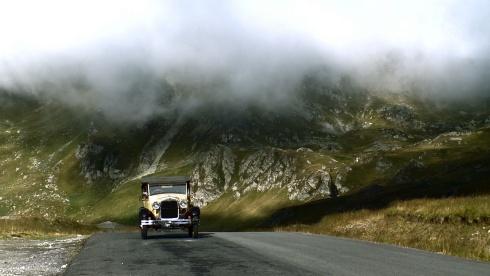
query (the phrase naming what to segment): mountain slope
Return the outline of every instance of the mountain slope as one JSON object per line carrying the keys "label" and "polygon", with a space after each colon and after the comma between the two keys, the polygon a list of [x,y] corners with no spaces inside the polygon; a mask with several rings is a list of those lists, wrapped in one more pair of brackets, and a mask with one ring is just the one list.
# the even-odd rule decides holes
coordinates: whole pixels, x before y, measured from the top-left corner
{"label": "mountain slope", "polygon": [[[127,124],[106,119],[101,110],[82,110],[55,102],[12,94],[5,91],[0,93],[2,104],[0,130],[0,198],[0,215],[39,215],[49,218],[64,216],[87,222],[107,219],[123,221],[134,221],[138,203],[138,179],[145,174],[175,175],[184,174],[192,176],[196,201],[201,207],[213,202],[208,208],[213,215],[220,202],[247,202],[254,195],[281,195],[275,206],[270,206],[270,212],[286,206],[355,192],[365,186],[421,182],[434,170],[450,171],[459,164],[464,168],[452,172],[455,177],[472,177],[475,166],[485,173],[488,167],[486,160],[467,161],[475,152],[488,153],[489,145],[485,142],[490,120],[490,112],[484,102],[476,105],[442,104],[426,100],[413,94],[390,94],[374,93],[354,88],[344,82],[337,86],[325,85],[313,79],[307,79],[294,99],[283,105],[256,103],[238,104],[213,102],[179,109],[144,122]],[[197,94],[187,94],[175,88],[174,97],[193,97]],[[453,160],[454,165],[440,161]],[[478,173],[473,179],[482,179]],[[440,184],[445,181],[441,175]]]}

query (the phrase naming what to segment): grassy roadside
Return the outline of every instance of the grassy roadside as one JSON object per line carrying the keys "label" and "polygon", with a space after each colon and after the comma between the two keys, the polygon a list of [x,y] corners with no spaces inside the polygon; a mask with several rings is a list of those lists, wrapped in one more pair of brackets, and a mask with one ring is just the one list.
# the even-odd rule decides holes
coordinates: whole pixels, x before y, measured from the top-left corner
{"label": "grassy roadside", "polygon": [[16,237],[20,238],[39,239],[46,239],[58,237],[78,235],[86,235],[94,233],[98,229],[94,226],[80,224],[74,221],[56,219],[54,220],[48,220],[40,218],[24,217],[16,217],[14,218],[0,218],[0,239]]}
{"label": "grassy roadside", "polygon": [[416,248],[459,257],[486,261],[490,261],[490,196],[465,197],[436,199],[419,199],[394,202],[385,208],[373,210],[365,209],[328,215],[323,217],[319,222],[311,224],[298,224],[294,223],[286,226],[275,227],[273,231],[295,231],[339,236]]}
{"label": "grassy roadside", "polygon": [[[362,209],[326,214],[315,222],[294,222],[294,219],[286,219],[287,223],[281,223],[285,218],[273,217],[277,207],[288,203],[285,191],[278,190],[265,193],[252,193],[236,201],[232,196],[228,195],[204,208],[201,231],[241,231],[245,230],[290,231],[333,235],[415,248],[477,260],[490,261],[490,196],[486,195],[443,198],[439,199],[419,199],[395,201],[382,208],[376,209]],[[36,218],[12,218],[8,219],[0,219],[0,238],[18,237],[36,239],[44,239],[81,234],[85,235],[100,231],[94,226],[83,225],[73,221],[51,220]],[[318,210],[309,209],[313,212],[318,212]],[[277,226],[266,226],[272,224],[277,224]],[[303,217],[310,215],[303,213]]]}
{"label": "grassy roadside", "polygon": [[[344,183],[350,190],[361,189],[362,193],[350,195],[316,205],[288,201],[286,189],[263,192],[250,192],[237,200],[230,191],[204,208],[201,231],[231,231],[254,230],[297,231],[336,235],[419,248],[447,254],[489,261],[489,202],[490,186],[488,182],[490,175],[490,128],[444,133],[440,129],[421,133],[392,124],[375,113],[371,127],[347,132],[332,141],[340,145],[339,149],[327,150],[319,149],[315,141],[318,129],[312,127],[313,134],[298,138],[301,142],[311,139],[312,152],[301,152],[285,143],[284,154],[293,155],[298,161],[297,175],[310,174],[325,166],[329,168],[344,163],[350,166]],[[79,144],[91,142],[102,145],[107,152],[121,152],[120,167],[130,173],[147,141],[141,137],[160,136],[165,133],[166,126],[156,131],[149,129],[132,131],[118,130],[101,124],[96,135],[86,136],[92,119],[51,106],[39,108],[29,105],[22,112],[14,105],[8,118],[14,122],[0,121],[0,159],[3,163],[0,178],[0,215],[19,214],[59,215],[64,218],[95,224],[108,220],[129,225],[128,229],[136,231],[140,192],[137,180],[114,187],[112,181],[106,178],[99,179],[97,183],[89,184],[81,174],[80,161],[74,156]],[[196,153],[204,152],[218,141],[206,131],[196,138],[192,129],[201,122],[194,122],[181,131],[165,154],[161,174],[188,174],[199,159],[190,158]],[[41,238],[91,233],[99,230],[92,226],[81,225],[73,221],[47,220],[35,218],[24,218],[11,220],[0,220],[0,238],[16,237]],[[255,149],[253,144],[282,146],[282,140],[268,141],[284,129],[293,129],[290,133],[306,133],[303,122],[293,123],[287,120],[270,123],[265,122],[254,127],[258,134],[244,132],[248,142],[243,142],[244,150],[233,151],[241,160]],[[91,164],[103,171],[104,153],[91,155]],[[453,127],[464,121],[455,112]],[[421,121],[434,122],[448,114],[444,114]],[[377,144],[388,148],[401,147],[395,150],[377,150]],[[275,213],[282,208],[288,208],[290,213]],[[433,199],[419,199],[430,195]],[[289,208],[299,204],[301,208]],[[221,133],[219,126],[214,131]],[[468,196],[472,193],[483,196]]]}
{"label": "grassy roadside", "polygon": [[[341,201],[334,202],[335,211],[329,212],[328,208],[333,207],[324,204],[317,206],[308,206],[300,205],[283,208],[292,212],[277,212],[277,206],[287,203],[286,196],[279,190],[263,194],[247,195],[236,202],[231,195],[211,204],[203,209],[202,231],[290,231],[332,235],[421,249],[443,254],[484,261],[490,261],[490,195],[468,196],[441,198],[430,198],[403,200],[397,200],[378,208],[344,208]],[[262,200],[274,196],[274,202]]]}
{"label": "grassy roadside", "polygon": [[261,225],[264,221],[268,221],[271,215],[277,210],[278,206],[285,207],[290,206],[297,202],[289,201],[287,197],[287,191],[283,189],[277,189],[272,191],[262,192],[251,191],[239,199],[235,199],[231,193],[227,193],[215,201],[203,208],[201,222],[202,220],[201,229],[204,231],[238,231],[253,230],[257,229],[257,225]]}

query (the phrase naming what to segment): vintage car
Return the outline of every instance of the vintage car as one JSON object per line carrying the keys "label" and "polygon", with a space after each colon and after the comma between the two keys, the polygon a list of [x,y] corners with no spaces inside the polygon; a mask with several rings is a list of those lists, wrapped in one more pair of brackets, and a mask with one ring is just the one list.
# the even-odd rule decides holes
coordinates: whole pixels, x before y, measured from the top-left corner
{"label": "vintage car", "polygon": [[198,238],[198,230],[200,219],[200,208],[192,205],[191,200],[191,183],[189,178],[184,176],[150,176],[141,178],[141,196],[142,206],[139,211],[141,234],[142,239],[148,238],[148,230],[153,229],[158,231],[162,230],[179,229],[188,231],[189,237]]}

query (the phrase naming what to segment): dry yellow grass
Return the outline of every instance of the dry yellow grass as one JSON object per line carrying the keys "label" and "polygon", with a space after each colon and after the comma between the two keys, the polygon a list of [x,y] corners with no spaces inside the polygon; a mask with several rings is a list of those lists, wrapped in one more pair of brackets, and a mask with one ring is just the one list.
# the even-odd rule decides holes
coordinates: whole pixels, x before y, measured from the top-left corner
{"label": "dry yellow grass", "polygon": [[278,231],[297,231],[341,236],[422,249],[450,255],[479,260],[490,261],[490,196],[479,196],[477,197],[469,197],[438,199],[421,199],[397,202],[384,209],[376,210],[362,210],[335,214],[326,216],[320,222],[310,225],[292,225],[274,229]]}
{"label": "dry yellow grass", "polygon": [[82,225],[73,221],[51,220],[47,220],[38,218],[20,217],[13,218],[4,218],[0,219],[0,238],[18,237],[35,238],[33,239],[42,238],[47,238],[61,236],[65,236],[82,234],[84,235],[92,233],[97,229],[93,226]]}
{"label": "dry yellow grass", "polygon": [[267,220],[272,213],[280,206],[286,206],[291,205],[295,202],[288,201],[287,194],[284,190],[274,190],[265,193],[255,192],[250,192],[238,200],[235,199],[232,194],[226,194],[221,197],[219,201],[212,202],[202,210],[203,229],[211,231],[226,231],[249,230],[255,230],[262,221]]}

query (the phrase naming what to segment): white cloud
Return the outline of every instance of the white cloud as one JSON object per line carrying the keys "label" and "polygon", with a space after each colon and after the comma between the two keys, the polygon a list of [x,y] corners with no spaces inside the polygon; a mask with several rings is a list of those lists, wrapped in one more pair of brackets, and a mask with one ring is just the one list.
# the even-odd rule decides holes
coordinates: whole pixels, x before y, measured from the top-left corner
{"label": "white cloud", "polygon": [[[458,93],[458,89],[481,90],[481,81],[488,79],[488,62],[490,29],[487,19],[490,15],[490,8],[485,1],[457,1],[453,0],[411,1],[368,0],[322,1],[277,0],[265,1],[178,1],[134,0],[122,1],[0,0],[0,85],[12,89],[21,87],[33,94],[43,93],[74,104],[94,105],[103,109],[114,102],[133,113],[144,105],[149,109],[140,116],[145,117],[161,108],[155,99],[161,96],[160,78],[208,89],[206,96],[221,98],[229,96],[245,98],[287,100],[304,73],[324,64],[339,74],[349,73],[360,83],[371,89],[404,90],[406,83],[418,82],[440,94]],[[73,78],[89,83],[84,92],[73,86]],[[447,76],[454,71],[454,67],[459,68],[456,76]],[[140,93],[137,102],[134,93]]]}

